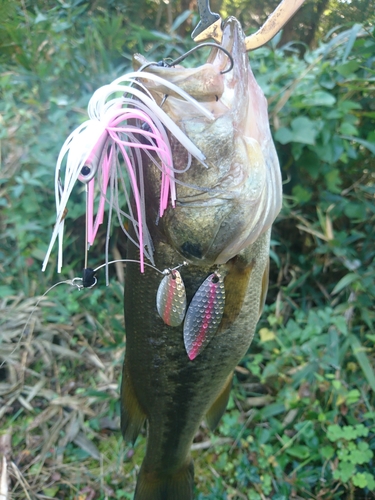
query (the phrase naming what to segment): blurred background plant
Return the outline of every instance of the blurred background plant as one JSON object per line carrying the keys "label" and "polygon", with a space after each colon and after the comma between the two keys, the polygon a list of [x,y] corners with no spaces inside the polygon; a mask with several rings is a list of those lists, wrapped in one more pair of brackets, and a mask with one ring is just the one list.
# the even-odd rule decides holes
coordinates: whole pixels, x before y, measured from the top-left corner
{"label": "blurred background plant", "polygon": [[[237,370],[230,405],[217,431],[211,435],[203,425],[193,445],[199,500],[236,499],[375,499],[375,370],[375,260],[375,68],[374,9],[373,1],[310,0],[275,40],[250,55],[252,68],[269,101],[271,122],[284,178],[285,202],[273,230],[271,287],[255,342]],[[188,37],[197,20],[194,1],[129,1],[1,1],[0,6],[0,130],[1,152],[0,191],[0,364],[0,416],[0,454],[7,456],[10,498],[130,499],[145,442],[141,436],[134,449],[122,442],[119,430],[118,386],[125,343],[122,314],[122,267],[113,270],[110,284],[80,293],[62,284],[43,299],[24,330],[38,296],[59,279],[52,262],[45,274],[39,272],[54,221],[53,175],[58,151],[71,130],[86,119],[86,103],[95,90],[131,68],[131,54],[139,51],[152,60],[178,55],[194,45]],[[81,273],[83,252],[84,200],[78,188],[68,207],[64,279]],[[279,2],[264,1],[211,1],[212,10],[239,17],[247,33],[255,30]],[[94,264],[103,262],[103,233],[89,255]],[[116,234],[110,250],[115,259],[123,253],[125,242]],[[185,63],[196,66],[202,54],[194,53]]]}

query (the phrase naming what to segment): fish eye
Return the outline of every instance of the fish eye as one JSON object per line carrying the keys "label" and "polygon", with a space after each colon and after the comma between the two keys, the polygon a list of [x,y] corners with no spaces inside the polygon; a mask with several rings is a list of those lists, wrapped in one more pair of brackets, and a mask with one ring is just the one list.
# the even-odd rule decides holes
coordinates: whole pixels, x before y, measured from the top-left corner
{"label": "fish eye", "polygon": [[81,174],[85,177],[89,175],[91,171],[91,168],[89,166],[85,165],[86,166],[83,166],[81,170]]}

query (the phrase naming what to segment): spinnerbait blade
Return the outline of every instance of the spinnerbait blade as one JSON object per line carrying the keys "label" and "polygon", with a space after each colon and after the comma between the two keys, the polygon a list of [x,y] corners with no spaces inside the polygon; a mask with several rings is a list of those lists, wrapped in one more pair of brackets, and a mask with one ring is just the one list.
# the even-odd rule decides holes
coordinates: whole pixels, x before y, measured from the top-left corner
{"label": "spinnerbait blade", "polygon": [[167,325],[172,326],[177,326],[181,324],[184,318],[186,310],[186,295],[184,283],[178,270],[172,270],[168,275],[163,278],[158,288],[156,299],[157,310],[160,316]]}
{"label": "spinnerbait blade", "polygon": [[204,281],[195,294],[190,304],[186,314],[183,331],[184,341],[186,351],[190,360],[193,360],[207,345],[215,334],[221,321],[223,314],[225,302],[225,291],[223,277],[218,273],[213,273]]}

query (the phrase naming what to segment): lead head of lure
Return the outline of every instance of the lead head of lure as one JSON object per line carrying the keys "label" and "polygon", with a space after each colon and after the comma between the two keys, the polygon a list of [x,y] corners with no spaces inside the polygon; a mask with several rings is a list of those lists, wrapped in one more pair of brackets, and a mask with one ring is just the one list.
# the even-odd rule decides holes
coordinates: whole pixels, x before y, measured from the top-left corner
{"label": "lead head of lure", "polygon": [[95,277],[96,272],[94,269],[90,268],[84,268],[83,273],[82,284],[84,288],[91,288],[95,286],[97,282],[97,280],[96,275]]}
{"label": "lead head of lure", "polygon": [[106,130],[103,130],[96,143],[92,148],[87,157],[84,164],[81,169],[78,178],[80,181],[86,184],[94,178],[98,171],[99,164],[102,162],[106,147],[105,147],[108,140],[108,134]]}

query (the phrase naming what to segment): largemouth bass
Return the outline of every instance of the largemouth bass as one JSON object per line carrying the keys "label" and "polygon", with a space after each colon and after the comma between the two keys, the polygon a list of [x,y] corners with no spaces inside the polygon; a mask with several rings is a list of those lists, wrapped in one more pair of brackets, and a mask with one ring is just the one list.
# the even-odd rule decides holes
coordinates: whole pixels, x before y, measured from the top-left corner
{"label": "largemouth bass", "polygon": [[[210,120],[197,109],[175,95],[164,96],[166,89],[153,80],[142,82],[162,108],[206,156],[206,167],[193,158],[190,168],[177,176],[177,207],[168,207],[163,217],[159,218],[160,172],[150,160],[143,170],[145,191],[147,225],[154,248],[155,267],[161,270],[174,268],[185,261],[189,264],[180,269],[188,305],[207,277],[216,272],[223,279],[225,294],[224,311],[216,332],[203,350],[193,360],[187,355],[183,335],[183,325],[169,327],[158,314],[156,298],[161,279],[161,274],[147,266],[143,275],[135,265],[128,265],[126,271],[124,306],[125,310],[126,348],[122,382],[122,431],[125,439],[134,441],[147,420],[147,447],[135,491],[135,500],[189,500],[193,499],[194,475],[190,446],[203,418],[213,430],[227,407],[234,368],[248,350],[264,303],[268,285],[269,247],[271,226],[280,209],[282,193],[280,170],[269,128],[266,100],[251,71],[245,49],[245,38],[238,20],[232,17],[224,21],[222,45],[233,56],[234,64],[232,71],[222,74],[228,63],[227,56],[217,49],[212,50],[206,64],[197,69],[171,68],[151,66],[146,70],[174,83],[187,92],[212,113],[214,118]],[[183,169],[189,160],[187,151],[171,137],[172,154],[176,168]],[[129,241],[127,258],[139,260],[139,249]],[[146,61],[140,56],[135,56],[136,66],[142,65]]]}

